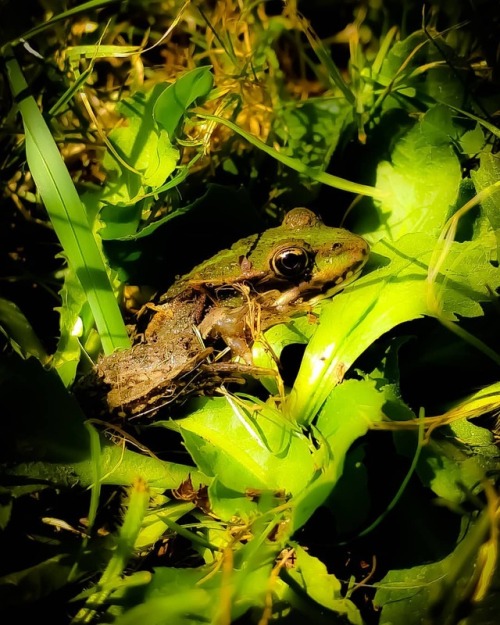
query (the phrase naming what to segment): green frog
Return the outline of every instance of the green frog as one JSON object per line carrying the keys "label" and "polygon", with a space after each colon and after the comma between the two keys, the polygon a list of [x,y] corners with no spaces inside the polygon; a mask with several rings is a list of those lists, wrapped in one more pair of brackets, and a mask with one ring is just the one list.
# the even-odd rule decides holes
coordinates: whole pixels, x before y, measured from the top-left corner
{"label": "green frog", "polygon": [[220,252],[177,280],[155,304],[147,304],[139,317],[146,318],[145,328],[131,349],[103,358],[97,365],[98,376],[110,387],[107,397],[108,407],[134,414],[156,411],[159,406],[191,392],[206,392],[222,382],[211,360],[216,352],[219,359],[239,357],[241,365],[235,364],[224,370],[236,372],[252,365],[251,345],[255,335],[305,309],[310,309],[318,300],[335,294],[358,276],[368,258],[369,246],[363,238],[344,229],[327,226],[308,208],[294,208],[286,214],[281,225],[240,240],[229,249]]}

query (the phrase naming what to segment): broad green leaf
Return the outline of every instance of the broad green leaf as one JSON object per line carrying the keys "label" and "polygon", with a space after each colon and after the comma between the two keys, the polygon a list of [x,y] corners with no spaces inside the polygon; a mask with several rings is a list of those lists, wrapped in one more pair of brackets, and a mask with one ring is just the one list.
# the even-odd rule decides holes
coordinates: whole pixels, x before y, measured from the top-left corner
{"label": "broad green leaf", "polygon": [[447,219],[456,200],[461,178],[461,166],[451,144],[450,134],[453,130],[450,111],[441,105],[432,109],[410,130],[398,140],[391,154],[391,160],[380,162],[377,171],[377,187],[386,194],[380,203],[379,210],[382,227],[376,236],[381,237],[384,233],[393,241],[408,233],[423,232],[437,235]]}
{"label": "broad green leaf", "polygon": [[386,56],[376,77],[378,82],[388,87],[388,101],[383,103],[385,107],[401,107],[406,105],[409,109],[421,110],[422,102],[431,106],[436,102],[444,102],[449,105],[463,106],[466,72],[462,69],[463,64],[452,48],[441,35],[431,29],[427,32],[419,30],[393,45]]}
{"label": "broad green leaf", "polygon": [[[494,185],[498,185],[500,178],[500,164],[497,157],[487,152],[483,152],[480,158],[480,167],[475,171],[471,172],[471,176],[478,193]],[[483,200],[482,207],[489,221],[497,239],[497,258],[500,258],[500,189],[496,189],[490,196]]]}
{"label": "broad green leaf", "polygon": [[329,497],[342,475],[347,452],[355,440],[367,433],[371,423],[378,422],[383,418],[382,407],[387,399],[385,394],[377,390],[374,382],[368,381],[349,380],[332,390],[317,420],[316,437],[323,453],[323,459],[317,454],[316,463],[322,472],[292,500],[291,534],[305,524],[310,517]]}
{"label": "broad green leaf", "polygon": [[[453,625],[458,622],[470,623],[462,620],[460,613],[465,606],[470,606],[471,593],[476,592],[482,569],[486,564],[483,560],[484,553],[480,548],[486,545],[491,521],[486,509],[468,531],[451,554],[441,561],[406,569],[390,571],[378,584],[379,588],[375,596],[375,605],[382,609],[380,623],[385,624],[404,622],[408,625],[420,625],[428,620],[445,625]],[[490,557],[495,558],[495,554],[491,552]]]}
{"label": "broad green leaf", "polygon": [[130,485],[137,476],[143,476],[151,487],[163,489],[177,488],[190,477],[196,488],[208,484],[211,480],[191,466],[168,462],[114,445],[103,444],[100,457],[96,459],[92,458],[75,462],[29,461],[11,465],[2,472],[10,478],[10,483],[23,485],[15,487],[16,491],[29,492],[50,486],[57,488],[68,488],[78,486],[85,488],[94,485],[95,462],[99,463],[102,484],[125,486]]}
{"label": "broad green leaf", "polygon": [[101,191],[87,194],[84,199],[90,206],[97,202],[101,207],[100,217],[104,226],[100,233],[103,239],[114,239],[135,234],[145,211],[151,206],[154,194],[163,186],[178,164],[179,152],[172,144],[167,132],[158,126],[153,116],[153,108],[164,87],[156,84],[151,90],[139,92],[120,102],[118,109],[124,116],[124,124],[110,131],[108,138],[113,149],[108,148],[103,159],[103,167],[107,173],[106,183]]}
{"label": "broad green leaf", "polygon": [[[464,154],[472,157],[480,153],[485,148],[485,137],[480,124],[478,122],[474,129],[465,132],[460,139],[460,146]],[[471,171],[472,178],[474,179],[475,171]]]}
{"label": "broad green leaf", "polygon": [[[214,80],[209,67],[201,67],[186,73],[169,86],[158,85],[144,93],[137,93],[120,103],[119,107],[128,121],[127,125],[114,129],[108,136],[115,150],[108,150],[103,161],[103,167],[109,173],[106,185],[99,198],[103,205],[101,213],[104,228],[101,232],[102,237],[109,240],[135,238],[142,232],[138,229],[144,216],[151,205],[153,196],[167,191],[184,181],[191,169],[187,165],[179,175],[166,182],[178,165],[179,152],[172,144],[175,129],[189,108],[195,101],[208,95]],[[148,226],[147,234],[153,232],[160,224],[156,222]],[[161,223],[169,219],[168,215]]]}
{"label": "broad green leaf", "polygon": [[[4,354],[0,360],[0,389],[6,410],[0,443],[4,474],[11,477],[10,483],[29,485],[28,491],[49,485],[56,487],[70,487],[80,484],[83,488],[93,485],[95,478],[95,463],[99,464],[103,484],[130,485],[137,476],[143,477],[151,487],[176,488],[190,475],[195,489],[211,481],[191,467],[167,462],[103,441],[99,457],[92,458],[89,433],[84,424],[85,416],[74,396],[69,393],[54,370],[47,370],[34,358],[24,360],[16,355],[9,356]],[[30,392],[26,393],[28,379]]]}
{"label": "broad green leaf", "polygon": [[[81,200],[50,131],[32,95],[25,95],[18,102],[25,130],[26,155],[29,167],[38,190],[42,198],[69,265],[81,283],[92,311],[105,353],[110,353],[117,348],[127,348],[130,343],[103,258],[93,233]],[[7,62],[8,75],[13,93],[16,98],[28,91],[28,86],[11,50]]]}
{"label": "broad green leaf", "polygon": [[[148,236],[154,232],[160,227],[179,216],[188,212],[192,209],[192,204],[177,209],[158,219],[144,226],[138,231],[133,234],[129,234],[122,236],[116,236],[116,240],[123,241],[134,241]],[[167,183],[156,189],[156,193],[161,193],[175,187],[186,179],[190,172],[189,166],[186,166],[173,178]],[[137,220],[134,216],[137,226],[139,223],[139,218],[137,213]],[[117,235],[118,231],[114,231]]]}
{"label": "broad green leaf", "polygon": [[181,568],[159,567],[154,570],[150,583],[138,589],[123,587],[118,589],[113,598],[116,605],[111,609],[117,617],[116,625],[131,625],[142,621],[183,625],[190,625],[196,622],[234,622],[250,609],[259,611],[264,609],[271,571],[277,554],[277,547],[268,541],[253,540],[233,553],[233,563],[229,560],[227,555],[217,553],[217,559],[221,559],[222,569],[217,562],[195,568]]}
{"label": "broad green leaf", "polygon": [[295,553],[294,566],[289,568],[285,569],[284,580],[289,579],[311,599],[323,607],[337,614],[347,618],[348,622],[354,625],[363,625],[363,620],[359,611],[352,601],[342,596],[340,581],[332,574],[328,572],[327,567],[317,558],[308,554],[299,544],[292,543]]}
{"label": "broad green leaf", "polygon": [[164,129],[172,141],[175,131],[181,120],[186,114],[189,108],[198,100],[202,100],[206,98],[212,89],[214,79],[210,66],[199,67],[187,72],[166,88],[158,98],[154,106],[153,113],[153,117],[160,127]]}
{"label": "broad green leaf", "polygon": [[193,625],[196,621],[202,622],[212,613],[217,597],[202,588],[197,588],[193,583],[192,587],[185,584],[183,589],[172,590],[167,588],[165,593],[158,593],[144,601],[133,601],[128,611],[114,621],[116,625],[137,625],[137,623],[167,623],[171,625]]}
{"label": "broad green leaf", "polygon": [[390,397],[390,387],[387,385],[379,389],[375,381],[369,380],[357,380],[353,379],[345,381],[331,392],[318,417],[316,427],[330,448],[337,475],[341,475],[346,454],[354,441],[367,433],[371,425],[384,419],[384,413],[383,408]]}
{"label": "broad green leaf", "polygon": [[[277,410],[268,405],[252,404],[239,398],[226,398],[214,398],[205,402],[203,406],[184,419],[163,424],[180,432],[191,455],[200,470],[208,476],[214,476],[226,489],[243,495],[251,491],[284,491],[285,495],[299,493],[314,476],[316,469],[307,438]],[[214,511],[219,511],[218,502],[212,498],[211,503]],[[218,486],[218,492],[223,492]]]}
{"label": "broad green leaf", "polygon": [[293,106],[287,105],[276,111],[276,118],[273,124],[273,130],[283,145],[280,151],[284,154],[301,160],[311,168],[326,169],[333,153],[336,148],[344,130],[352,117],[352,109],[345,101],[334,98],[318,98],[308,101],[295,103]]}
{"label": "broad green leaf", "polygon": [[[111,151],[107,152],[102,165],[109,173],[116,172],[116,177],[124,176],[129,178],[127,186],[119,187],[119,191],[106,196],[106,201],[111,204],[122,201],[127,202],[141,193],[143,187],[150,187],[154,188],[162,185],[175,168],[179,157],[178,151],[172,146],[168,135],[164,130],[155,128],[153,121],[146,118],[147,109],[143,118],[133,116],[129,118],[127,126],[115,128],[109,135],[109,139],[122,157],[130,167],[139,172],[140,176],[126,168],[122,167],[113,157]],[[116,179],[111,176],[108,183],[112,187]]]}
{"label": "broad green leaf", "polygon": [[388,264],[359,279],[323,306],[316,332],[307,346],[295,384],[287,400],[286,408],[291,419],[303,423],[310,423],[334,387],[343,379],[346,372],[358,356],[381,335],[402,323],[427,315],[436,316],[437,310],[429,308],[437,300],[440,304],[440,316],[452,323],[458,321],[457,315],[472,317],[482,315],[481,302],[489,301],[492,293],[500,284],[500,270],[490,262],[491,251],[484,241],[452,242],[434,284],[427,280],[431,261],[437,245],[435,238],[422,233],[407,235],[394,244],[381,240],[373,249],[373,255],[382,254],[391,260]]}
{"label": "broad green leaf", "polygon": [[3,463],[7,460],[11,463],[43,459],[49,462],[68,462],[82,460],[88,451],[88,434],[84,426],[84,415],[75,399],[64,386],[61,379],[53,369],[47,369],[35,358],[31,357],[25,360],[17,355],[4,353],[0,359],[0,389],[4,404],[4,416],[0,441]]}
{"label": "broad green leaf", "polygon": [[0,487],[0,529],[1,531],[5,530],[10,520],[12,512],[13,506],[13,498],[9,492],[7,488]]}
{"label": "broad green leaf", "polygon": [[[467,492],[475,492],[480,484],[484,483],[486,476],[495,472],[498,468],[500,460],[500,453],[494,439],[494,434],[488,429],[476,425],[468,420],[498,410],[500,402],[500,384],[496,383],[479,391],[463,402],[449,409],[448,414],[453,417],[446,427],[433,431],[430,439],[421,451],[417,471],[423,483],[431,488],[438,496],[451,502],[460,503],[467,499]],[[395,431],[396,447],[400,453],[409,456],[414,454],[415,437],[411,433]],[[443,419],[443,425],[448,423]]]}
{"label": "broad green leaf", "polygon": [[[500,453],[493,440],[493,435],[490,431],[463,420],[455,422],[441,435],[437,434],[431,440],[421,451],[417,472],[422,480],[426,484],[440,497],[450,502],[461,503],[468,498],[467,492],[473,492],[485,480],[487,475],[498,470],[500,459]],[[395,439],[405,438],[398,435]]]}
{"label": "broad green leaf", "polygon": [[0,576],[0,596],[4,609],[13,606],[22,606],[48,596],[66,585],[71,568],[72,562],[65,553],[61,553],[30,567]]}
{"label": "broad green leaf", "polygon": [[174,502],[161,508],[154,508],[148,511],[141,526],[139,533],[134,545],[135,550],[142,550],[153,546],[169,529],[175,521],[192,511],[196,504],[189,502]]}
{"label": "broad green leaf", "polygon": [[14,349],[21,355],[25,356],[30,355],[34,356],[43,364],[49,363],[49,357],[28,320],[16,304],[0,297],[0,327],[9,340]]}

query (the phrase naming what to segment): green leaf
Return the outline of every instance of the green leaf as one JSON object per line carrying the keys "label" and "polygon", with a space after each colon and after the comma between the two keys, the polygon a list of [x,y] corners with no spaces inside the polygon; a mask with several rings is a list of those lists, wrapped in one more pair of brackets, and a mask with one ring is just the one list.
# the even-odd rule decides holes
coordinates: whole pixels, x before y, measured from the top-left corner
{"label": "green leaf", "polygon": [[128,202],[142,192],[143,187],[159,187],[175,169],[179,156],[178,151],[172,146],[168,135],[164,130],[155,128],[153,121],[145,117],[132,116],[128,119],[128,126],[114,129],[109,136],[114,146],[125,159],[128,165],[139,172],[141,176],[134,176],[134,173],[121,167],[113,158],[111,152],[107,152],[102,165],[110,172],[116,171],[118,176],[123,175],[130,177],[127,187],[120,187],[121,191],[105,197],[110,204],[122,201]]}
{"label": "green leaf", "polygon": [[0,599],[4,608],[11,606],[22,606],[48,596],[52,593],[66,585],[71,568],[72,562],[65,553],[61,553],[31,567],[10,573],[0,577]]}
{"label": "green leaf", "polygon": [[46,370],[36,358],[23,359],[16,355],[4,353],[0,359],[0,388],[5,408],[1,440],[2,458],[14,462],[44,459],[57,462],[76,461],[84,458],[88,448],[88,434],[84,426],[84,416],[76,400],[66,389],[54,369]]}
{"label": "green leaf", "polygon": [[[110,240],[135,235],[141,221],[143,212],[149,208],[153,200],[153,195],[158,193],[178,165],[179,152],[172,144],[167,132],[158,125],[153,116],[154,106],[164,87],[160,85],[156,85],[147,91],[140,91],[120,102],[118,109],[124,116],[126,122],[109,133],[109,140],[113,148],[106,151],[102,164],[107,173],[106,185],[98,192],[88,193],[84,198],[88,206],[96,204],[101,208],[100,217],[104,227],[100,232],[103,239]],[[182,176],[178,182],[186,177]]]}
{"label": "green leaf", "polygon": [[[81,354],[81,343],[84,339],[85,328],[82,318],[85,314],[82,310],[88,305],[85,293],[80,283],[69,267],[65,273],[63,286],[59,292],[63,306],[55,308],[59,313],[59,319],[60,335],[55,353],[52,359],[52,365],[57,371],[66,387],[68,387],[74,382]],[[92,328],[86,328],[88,333]]]}
{"label": "green leaf", "polygon": [[391,154],[391,160],[380,162],[377,171],[377,187],[386,194],[379,206],[380,218],[383,226],[378,235],[385,232],[390,239],[395,240],[408,233],[423,232],[437,235],[447,219],[456,200],[461,179],[461,168],[460,163],[452,148],[449,133],[453,131],[450,111],[443,106],[437,106],[432,109],[410,130],[398,140]]}
{"label": "green leaf", "polygon": [[[438,496],[450,502],[461,503],[467,499],[469,493],[474,492],[489,474],[498,470],[500,459],[500,453],[493,440],[493,434],[485,429],[468,422],[464,419],[453,424],[443,432],[435,435],[431,440],[421,451],[417,471],[424,484],[428,485]],[[398,448],[402,451],[404,446],[400,444]],[[396,441],[403,437],[397,435]],[[473,443],[474,438],[479,440]],[[484,435],[479,439],[479,434]]]}
{"label": "green leaf", "polygon": [[[480,567],[485,565],[481,557],[483,553],[479,550],[488,538],[490,522],[486,509],[457,545],[454,551],[441,561],[406,569],[390,571],[378,584],[378,588],[374,601],[376,606],[382,609],[380,622],[386,624],[403,622],[409,625],[420,625],[427,620],[445,625],[455,625],[458,621],[462,622],[461,613],[465,607],[470,608],[470,596],[477,586]],[[494,552],[489,555],[494,558]]]}
{"label": "green leaf", "polygon": [[25,356],[30,355],[34,356],[43,364],[48,363],[49,357],[28,320],[19,308],[13,303],[0,297],[0,327],[9,340],[14,349],[21,355]]}
{"label": "green leaf", "polygon": [[143,550],[151,547],[172,527],[173,523],[193,510],[196,505],[191,502],[171,502],[161,508],[154,508],[147,513],[141,526],[140,531],[134,545],[135,550]]}
{"label": "green leaf", "polygon": [[18,464],[13,464],[4,470],[4,476],[10,476],[10,483],[25,485],[28,492],[50,485],[59,488],[69,488],[78,485],[83,488],[92,486],[95,481],[95,462],[99,463],[100,472],[102,476],[101,483],[120,486],[129,486],[138,475],[146,479],[151,487],[163,489],[176,489],[190,477],[196,488],[209,484],[211,480],[191,466],[167,462],[114,445],[107,444],[103,441],[100,457],[68,462],[42,461],[23,462]]}
{"label": "green leaf", "polygon": [[[112,609],[116,618],[115,625],[131,625],[142,621],[180,625],[189,625],[200,622],[234,622],[250,609],[260,611],[264,609],[271,571],[277,554],[277,546],[267,541],[256,538],[233,552],[234,566],[229,570],[221,570],[215,562],[195,568],[173,568],[164,566],[156,568],[149,583],[137,589],[126,587],[119,588],[113,597],[115,604]],[[224,559],[223,554],[217,557]]]}
{"label": "green leaf", "polygon": [[[474,156],[480,153],[485,148],[485,137],[480,124],[478,122],[474,129],[465,132],[460,139],[460,146],[464,154],[470,156]],[[472,178],[474,179],[475,171],[471,171]],[[486,153],[481,155],[482,156],[486,156]]]}
{"label": "green leaf", "polygon": [[437,102],[442,102],[448,105],[462,106],[464,102],[464,89],[466,74],[461,61],[453,49],[442,36],[430,28],[427,32],[419,30],[393,45],[383,61],[380,72],[375,76],[378,82],[388,87],[386,107],[401,107],[406,105],[409,109],[421,110],[422,102],[431,105]]}
{"label": "green leaf", "polygon": [[[500,164],[497,157],[487,152],[483,152],[480,158],[480,166],[478,170],[471,172],[471,176],[478,193],[494,185],[498,186],[500,178]],[[482,207],[494,233],[497,241],[497,259],[500,259],[500,189],[495,189],[491,195],[482,201]]]}
{"label": "green leaf", "polygon": [[149,489],[146,482],[140,478],[136,478],[129,490],[123,522],[118,531],[115,547],[105,569],[100,577],[94,592],[90,594],[84,605],[75,616],[73,620],[74,624],[90,622],[106,601],[117,583],[119,583],[124,570],[133,554],[135,545],[149,502]]}
{"label": "green leaf", "polygon": [[159,126],[165,130],[168,136],[172,139],[176,129],[188,110],[197,100],[201,101],[207,97],[212,88],[214,79],[210,66],[196,68],[185,73],[163,91],[156,101],[153,110],[153,116]]}
{"label": "green leaf", "polygon": [[[499,403],[500,384],[496,383],[479,391],[450,410],[457,417],[448,425],[442,429],[437,429],[427,443],[421,450],[417,470],[421,480],[440,497],[454,503],[460,503],[466,500],[469,493],[474,493],[484,482],[489,474],[493,474],[499,467],[500,453],[494,439],[494,434],[488,429],[476,425],[468,420],[474,417],[496,410]],[[395,431],[394,437],[398,452],[410,457],[414,454],[415,437],[412,433]]]}
{"label": "green leaf", "polygon": [[273,124],[273,130],[283,145],[280,152],[294,158],[300,159],[311,168],[316,168],[324,171],[327,167],[331,157],[336,148],[344,130],[352,117],[352,109],[344,100],[321,98],[317,98],[309,101],[297,102],[294,106],[286,105],[276,111],[276,118]]}
{"label": "green leaf", "polygon": [[338,476],[342,475],[343,463],[347,452],[354,441],[367,433],[373,423],[380,422],[384,417],[383,407],[390,396],[390,388],[387,384],[380,391],[376,382],[371,380],[357,380],[351,379],[334,388],[324,405],[317,419],[316,427],[329,445]]}
{"label": "green leaf", "polygon": [[[249,489],[260,491],[281,491],[292,494],[299,492],[311,479],[315,472],[314,461],[309,448],[309,441],[291,423],[285,420],[280,412],[267,405],[251,404],[238,398],[233,399],[214,398],[205,402],[202,408],[195,410],[189,417],[164,425],[179,430],[192,457],[201,471],[209,476],[213,476],[229,490],[245,495]],[[225,503],[212,499],[211,503],[214,511],[219,511]]]}
{"label": "green leaf", "polygon": [[322,470],[292,501],[293,505],[291,524],[291,533],[303,526],[314,512],[323,505],[334,489],[343,473],[345,458],[353,442],[367,433],[371,423],[380,421],[384,417],[381,409],[386,400],[385,392],[378,392],[375,382],[367,381],[348,380],[331,392],[318,418],[316,432],[316,438],[320,446],[315,458],[316,465]]}
{"label": "green leaf", "polygon": [[342,597],[340,581],[334,575],[329,573],[325,565],[317,558],[308,554],[299,544],[292,543],[295,553],[294,567],[285,569],[284,579],[295,587],[300,588],[305,595],[323,607],[347,618],[348,622],[354,625],[363,625],[363,620],[359,611],[351,600]]}
{"label": "green leaf", "polygon": [[[408,234],[394,244],[381,240],[372,250],[373,257],[383,253],[390,262],[348,286],[344,291],[322,306],[318,327],[307,347],[293,388],[287,399],[286,408],[290,418],[303,424],[311,422],[332,390],[343,378],[355,359],[381,335],[402,323],[427,315],[439,315],[450,322],[458,321],[458,315],[471,317],[483,315],[481,303],[491,299],[490,293],[500,286],[500,269],[490,263],[492,241],[483,240],[451,244],[434,284],[428,281],[429,267],[438,245],[434,238],[422,233]],[[440,305],[440,312],[433,306],[436,299]]]}
{"label": "green leaf", "polygon": [[[34,358],[24,360],[17,356],[4,354],[0,360],[0,389],[6,410],[2,427],[1,448],[4,475],[10,476],[10,483],[26,485],[28,491],[49,485],[56,487],[72,487],[78,484],[85,488],[94,483],[98,463],[103,484],[130,485],[137,476],[141,476],[153,487],[176,488],[190,476],[196,488],[209,483],[209,479],[189,466],[162,461],[103,441],[99,457],[92,457],[89,435],[81,409],[74,396],[69,393],[54,370],[47,370]],[[29,380],[30,393],[26,393],[26,380]]]}
{"label": "green leaf", "polygon": [[5,530],[10,520],[13,508],[13,498],[9,492],[7,488],[0,487],[0,530]]}

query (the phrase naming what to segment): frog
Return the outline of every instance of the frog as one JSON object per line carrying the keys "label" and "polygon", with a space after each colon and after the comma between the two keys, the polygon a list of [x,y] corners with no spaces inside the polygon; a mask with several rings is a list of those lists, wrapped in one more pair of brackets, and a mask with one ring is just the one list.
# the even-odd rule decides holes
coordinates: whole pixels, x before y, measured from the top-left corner
{"label": "frog", "polygon": [[[238,381],[234,372],[252,370],[252,343],[256,332],[255,319],[259,319],[258,332],[263,332],[275,324],[288,320],[301,311],[310,310],[322,299],[333,296],[358,277],[369,257],[369,245],[364,238],[345,229],[325,225],[321,218],[308,208],[297,207],[286,213],[280,225],[239,240],[230,248],[221,251],[176,280],[156,301],[148,303],[138,314],[138,318],[146,318],[144,331],[137,334],[132,348],[103,358],[98,364],[98,375],[111,387],[107,395],[109,408],[135,412],[155,411],[160,404],[196,392],[211,392],[223,379],[212,362],[215,354],[220,364],[218,370]],[[228,367],[227,359],[240,361]]]}

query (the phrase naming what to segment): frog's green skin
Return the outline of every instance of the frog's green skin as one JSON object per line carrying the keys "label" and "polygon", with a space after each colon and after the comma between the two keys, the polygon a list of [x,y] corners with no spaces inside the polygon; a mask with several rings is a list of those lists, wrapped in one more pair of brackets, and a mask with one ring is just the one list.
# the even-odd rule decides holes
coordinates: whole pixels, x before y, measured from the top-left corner
{"label": "frog's green skin", "polygon": [[313,212],[306,208],[296,208],[287,213],[281,225],[267,230],[261,234],[241,239],[229,249],[220,252],[212,258],[202,263],[176,282],[165,294],[163,301],[170,299],[190,288],[206,292],[223,294],[227,287],[248,284],[254,293],[275,292],[272,304],[278,308],[311,298],[318,294],[330,294],[332,290],[337,291],[357,276],[368,258],[369,246],[363,238],[344,229],[326,226]]}

